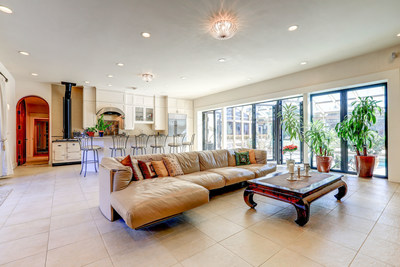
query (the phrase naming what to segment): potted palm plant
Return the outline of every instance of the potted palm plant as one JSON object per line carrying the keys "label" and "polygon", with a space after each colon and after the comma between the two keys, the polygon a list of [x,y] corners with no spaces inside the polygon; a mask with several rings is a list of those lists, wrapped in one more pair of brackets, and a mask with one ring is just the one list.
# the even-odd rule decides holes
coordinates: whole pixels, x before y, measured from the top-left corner
{"label": "potted palm plant", "polygon": [[104,132],[111,124],[112,123],[106,124],[103,117],[103,113],[98,119],[97,123],[96,128],[99,132],[99,136],[102,137],[104,136]]}
{"label": "potted palm plant", "polygon": [[355,158],[356,168],[358,176],[366,178],[373,176],[373,173],[376,159],[376,155],[368,155],[368,149],[372,148],[376,138],[377,132],[371,129],[372,126],[376,124],[377,114],[381,114],[382,111],[378,104],[381,101],[376,101],[370,96],[365,97],[359,97],[359,101],[355,101],[351,104],[354,108],[352,112],[348,115],[347,115],[343,121],[337,124],[335,128],[339,137],[340,138],[348,142],[354,149],[356,153]]}
{"label": "potted palm plant", "polygon": [[331,144],[333,139],[333,135],[332,131],[327,128],[322,121],[316,121],[311,123],[310,127],[305,131],[304,135],[304,139],[307,144],[312,150],[316,156],[317,170],[320,172],[324,172],[328,173],[331,169],[333,158],[332,153],[333,155],[333,149],[331,148]]}
{"label": "potted palm plant", "polygon": [[[289,137],[291,142],[296,139],[301,140],[302,140],[301,121],[300,115],[297,110],[299,108],[291,103],[289,104],[285,104],[283,107],[282,112],[278,115],[281,119],[281,124],[283,128],[283,130]],[[292,144],[283,148],[284,153],[289,151],[290,150],[290,159],[287,160],[287,164],[291,163],[295,163],[291,156],[294,151],[297,150],[297,146],[295,150],[294,148],[295,146]],[[290,146],[291,149],[289,149],[289,146]]]}

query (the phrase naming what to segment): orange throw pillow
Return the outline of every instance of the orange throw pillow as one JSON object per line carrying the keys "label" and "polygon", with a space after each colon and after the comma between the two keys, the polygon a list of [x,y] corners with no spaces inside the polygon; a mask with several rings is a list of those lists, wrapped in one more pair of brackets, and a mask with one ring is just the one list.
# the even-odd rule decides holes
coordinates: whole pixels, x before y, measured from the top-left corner
{"label": "orange throw pillow", "polygon": [[151,163],[158,177],[167,177],[168,175],[168,171],[165,166],[163,161],[152,161]]}
{"label": "orange throw pillow", "polygon": [[163,161],[168,171],[169,175],[169,176],[173,177],[175,176],[184,175],[184,173],[178,161],[173,158],[169,157],[162,157]]}
{"label": "orange throw pillow", "polygon": [[240,152],[246,152],[248,151],[249,153],[250,163],[253,164],[257,164],[256,157],[255,158],[255,153],[254,149],[249,149],[251,150],[247,150],[239,151]]}
{"label": "orange throw pillow", "polygon": [[144,179],[149,179],[157,177],[157,175],[152,165],[151,161],[144,161],[138,160],[139,165],[144,177]]}
{"label": "orange throw pillow", "polygon": [[130,156],[131,155],[129,155],[125,157],[120,163],[124,165],[124,166],[128,166],[131,167],[133,175],[133,177],[132,177],[135,181],[142,180],[143,178],[143,176],[138,165],[137,161],[135,161],[133,162]]}

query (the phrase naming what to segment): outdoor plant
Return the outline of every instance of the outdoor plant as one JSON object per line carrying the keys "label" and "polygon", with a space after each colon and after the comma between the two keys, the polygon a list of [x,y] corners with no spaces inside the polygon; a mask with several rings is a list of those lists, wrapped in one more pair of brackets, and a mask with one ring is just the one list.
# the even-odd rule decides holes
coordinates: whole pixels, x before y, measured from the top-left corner
{"label": "outdoor plant", "polygon": [[356,152],[357,156],[364,155],[362,156],[367,156],[367,149],[369,149],[373,146],[377,132],[370,128],[376,123],[377,119],[377,114],[381,114],[382,111],[378,104],[380,101],[375,100],[370,96],[366,97],[359,97],[359,101],[355,101],[351,104],[354,108],[350,114],[346,116],[344,120],[336,125],[335,129],[337,133],[340,138],[346,141],[353,146]]}
{"label": "outdoor plant", "polygon": [[300,115],[297,111],[298,107],[290,103],[291,104],[286,104],[283,106],[282,111],[279,115],[281,119],[281,123],[283,127],[283,131],[290,137],[290,141],[297,140],[295,139],[302,140],[301,121]]}
{"label": "outdoor plant", "polygon": [[101,115],[98,120],[97,123],[96,127],[98,131],[105,131],[111,124],[112,123],[106,124],[104,120],[103,115]]}
{"label": "outdoor plant", "polygon": [[309,128],[305,131],[304,135],[304,139],[307,144],[312,150],[315,155],[322,156],[330,156],[334,153],[331,145],[333,141],[334,137],[334,133],[321,121],[317,120],[312,123]]}
{"label": "outdoor plant", "polygon": [[283,149],[283,154],[289,153],[289,160],[292,160],[292,155],[296,150],[297,152],[298,147],[295,145],[286,145],[288,146],[284,146]]}

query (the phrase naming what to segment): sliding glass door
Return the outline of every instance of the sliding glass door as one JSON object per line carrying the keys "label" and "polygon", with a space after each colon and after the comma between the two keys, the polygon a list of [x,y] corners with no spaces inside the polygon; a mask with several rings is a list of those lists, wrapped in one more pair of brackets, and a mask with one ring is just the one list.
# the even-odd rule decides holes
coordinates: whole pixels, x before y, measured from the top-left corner
{"label": "sliding glass door", "polygon": [[276,160],[276,155],[275,157],[276,151],[276,115],[277,101],[270,101],[272,102],[261,103],[255,105],[256,113],[255,111],[256,117],[255,144],[257,149],[263,149],[267,151],[267,156],[269,160]]}
{"label": "sliding glass door", "polygon": [[[379,104],[382,109],[382,114],[377,117],[377,124],[372,128],[378,132],[375,144],[367,153],[377,155],[377,160],[374,174],[379,177],[387,177],[387,117],[386,113],[387,103],[387,93],[386,84],[378,84],[369,86],[346,89],[325,93],[311,95],[311,121],[319,120],[323,121],[327,126],[333,130],[337,123],[343,120],[345,116],[351,113],[354,107],[352,103],[359,101],[359,97],[371,96],[376,100],[380,101]],[[334,161],[333,170],[349,173],[355,173],[355,150],[345,142],[337,137],[336,133],[333,133],[334,139],[333,145],[334,149]],[[315,156],[311,154],[312,158],[312,167],[316,167]]]}
{"label": "sliding glass door", "polygon": [[222,147],[222,110],[213,110],[215,111],[211,111],[203,112],[203,150],[208,150],[221,149]]}

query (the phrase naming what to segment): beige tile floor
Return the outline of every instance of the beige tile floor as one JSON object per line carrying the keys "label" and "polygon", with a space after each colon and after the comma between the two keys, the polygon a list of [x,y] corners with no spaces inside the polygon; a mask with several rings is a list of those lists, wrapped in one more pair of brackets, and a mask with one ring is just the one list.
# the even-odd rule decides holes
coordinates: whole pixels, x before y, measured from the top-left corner
{"label": "beige tile floor", "polygon": [[213,197],[209,203],[161,224],[138,231],[130,229],[121,221],[110,222],[102,216],[98,208],[98,176],[92,172],[85,178],[79,176],[79,166],[52,167],[39,167],[29,166],[17,168],[15,178],[0,180],[0,188],[13,188],[10,195],[0,208],[0,265],[9,266],[192,266],[373,266],[400,266],[400,186],[382,179],[361,179],[354,177],[345,177],[350,191],[342,203],[336,202],[332,193],[314,202],[311,206],[312,217],[305,227],[298,227],[294,222],[296,215],[293,206],[270,199],[254,196],[258,205],[255,210],[249,209],[242,200],[243,189],[235,190]]}

